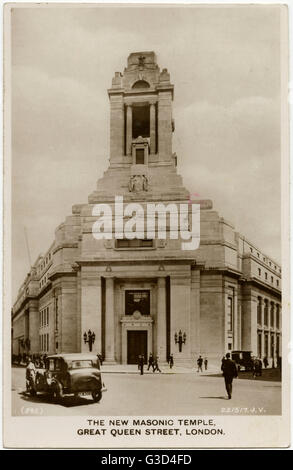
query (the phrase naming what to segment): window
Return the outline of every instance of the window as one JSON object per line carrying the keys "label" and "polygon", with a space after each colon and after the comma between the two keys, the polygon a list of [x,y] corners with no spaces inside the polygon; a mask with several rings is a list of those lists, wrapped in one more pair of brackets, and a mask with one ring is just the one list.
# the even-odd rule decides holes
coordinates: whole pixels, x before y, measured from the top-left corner
{"label": "window", "polygon": [[265,299],[264,304],[264,325],[267,326],[268,326],[268,301],[269,300]]}
{"label": "window", "polygon": [[266,274],[265,272],[265,278],[267,281],[268,276],[267,272]]}
{"label": "window", "polygon": [[271,278],[271,283],[273,283],[274,279],[272,275]]}
{"label": "window", "polygon": [[257,322],[260,326],[262,323],[262,298],[260,297],[258,297],[257,312]]}
{"label": "window", "polygon": [[122,240],[117,239],[116,242],[116,248],[152,248],[153,246],[153,240],[151,239],[135,239],[131,240],[125,239],[120,239]]}
{"label": "window", "polygon": [[276,281],[277,286],[279,286],[279,280]]}
{"label": "window", "polygon": [[132,136],[134,140],[140,136],[144,138],[150,137],[150,104],[140,106],[132,106]]}
{"label": "window", "polygon": [[262,269],[258,268],[258,275],[261,276],[261,270]]}
{"label": "window", "polygon": [[260,333],[258,333],[258,349],[257,347],[258,352],[258,356],[261,357],[262,351],[262,334]]}
{"label": "window", "polygon": [[125,292],[125,315],[132,315],[135,311],[139,311],[143,315],[150,315],[150,290],[130,290]]}
{"label": "window", "polygon": [[267,358],[268,354],[268,334],[266,334],[265,337],[265,355]]}
{"label": "window", "polygon": [[55,327],[56,331],[58,331],[59,325],[59,320],[58,303],[58,297],[56,297],[55,302]]}
{"label": "window", "polygon": [[144,149],[136,149],[136,164],[144,164]]}
{"label": "window", "polygon": [[232,297],[228,297],[228,307],[227,324],[227,329],[228,331],[232,331],[233,315],[233,299]]}
{"label": "window", "polygon": [[274,327],[274,304],[275,303],[271,302],[270,320],[270,326],[273,327]]}
{"label": "window", "polygon": [[279,329],[280,325],[280,307],[277,303],[276,308],[276,328]]}
{"label": "window", "polygon": [[232,350],[232,343],[228,343],[228,350]]}
{"label": "window", "polygon": [[280,339],[279,335],[277,335],[276,340],[276,356],[279,357],[280,349]]}
{"label": "window", "polygon": [[149,83],[144,80],[140,80],[136,82],[135,82],[133,86],[132,85],[132,89],[139,89],[150,88],[150,87]]}
{"label": "window", "polygon": [[274,357],[275,347],[274,338],[274,334],[272,334],[271,337],[271,357]]}

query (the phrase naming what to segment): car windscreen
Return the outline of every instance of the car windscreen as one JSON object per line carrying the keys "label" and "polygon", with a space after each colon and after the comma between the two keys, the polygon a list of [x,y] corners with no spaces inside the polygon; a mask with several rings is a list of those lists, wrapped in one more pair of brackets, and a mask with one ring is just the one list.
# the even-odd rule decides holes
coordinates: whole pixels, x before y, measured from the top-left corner
{"label": "car windscreen", "polygon": [[80,360],[73,360],[69,362],[68,363],[68,368],[71,369],[76,369],[89,368],[94,367],[99,369],[99,362],[94,360],[88,359],[82,359]]}

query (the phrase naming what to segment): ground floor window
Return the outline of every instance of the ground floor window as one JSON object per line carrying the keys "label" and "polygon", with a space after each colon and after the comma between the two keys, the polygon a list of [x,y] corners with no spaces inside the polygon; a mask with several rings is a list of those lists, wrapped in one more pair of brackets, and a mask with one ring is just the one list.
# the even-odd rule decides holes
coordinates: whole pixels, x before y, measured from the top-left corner
{"label": "ground floor window", "polygon": [[262,353],[262,334],[260,333],[258,333],[258,356],[261,357]]}

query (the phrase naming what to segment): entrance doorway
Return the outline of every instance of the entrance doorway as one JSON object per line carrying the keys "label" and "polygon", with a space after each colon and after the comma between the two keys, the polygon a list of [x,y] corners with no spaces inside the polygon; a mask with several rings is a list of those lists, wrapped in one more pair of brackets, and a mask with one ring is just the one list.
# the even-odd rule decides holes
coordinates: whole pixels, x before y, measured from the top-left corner
{"label": "entrance doorway", "polygon": [[142,354],[144,355],[145,363],[147,363],[147,331],[141,330],[136,331],[127,331],[127,364],[138,364],[138,356]]}

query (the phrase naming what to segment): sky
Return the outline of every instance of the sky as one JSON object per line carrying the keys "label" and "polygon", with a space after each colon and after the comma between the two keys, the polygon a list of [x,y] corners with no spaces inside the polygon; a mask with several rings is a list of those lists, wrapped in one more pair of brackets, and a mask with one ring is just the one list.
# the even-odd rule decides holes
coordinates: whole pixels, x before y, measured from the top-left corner
{"label": "sky", "polygon": [[13,298],[30,267],[25,238],[26,229],[31,260],[47,250],[54,239],[54,230],[71,212],[72,205],[85,202],[109,164],[109,104],[107,92],[115,71],[123,71],[131,51],[155,50],[159,67],[168,69],[175,88],[173,114],[175,121],[173,148],[178,158],[178,170],[190,192],[212,200],[215,209],[266,254],[281,262],[280,225],[280,29],[279,6],[273,6],[157,7],[73,7],[42,6],[14,8],[11,14],[12,70],[12,291]]}

